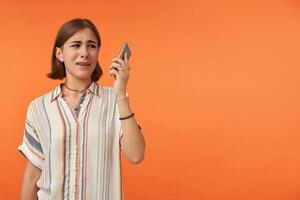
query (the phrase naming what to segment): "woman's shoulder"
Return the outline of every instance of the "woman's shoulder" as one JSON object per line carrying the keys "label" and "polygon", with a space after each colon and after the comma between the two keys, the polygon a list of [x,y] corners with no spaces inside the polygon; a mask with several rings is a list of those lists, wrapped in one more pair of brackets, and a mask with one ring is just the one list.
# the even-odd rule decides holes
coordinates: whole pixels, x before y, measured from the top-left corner
{"label": "woman's shoulder", "polygon": [[45,104],[44,105],[48,103],[52,103],[51,102],[53,98],[53,93],[55,92],[55,88],[54,90],[49,91],[34,98],[29,102],[29,107],[32,107],[34,105],[41,105]]}

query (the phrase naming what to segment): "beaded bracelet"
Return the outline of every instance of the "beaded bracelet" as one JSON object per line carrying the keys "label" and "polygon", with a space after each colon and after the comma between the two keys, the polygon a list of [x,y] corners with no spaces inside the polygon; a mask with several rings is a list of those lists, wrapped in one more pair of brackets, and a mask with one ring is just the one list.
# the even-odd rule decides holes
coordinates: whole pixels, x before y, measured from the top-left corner
{"label": "beaded bracelet", "polygon": [[131,115],[124,117],[119,117],[119,120],[124,120],[130,118],[134,116],[134,113],[131,114]]}

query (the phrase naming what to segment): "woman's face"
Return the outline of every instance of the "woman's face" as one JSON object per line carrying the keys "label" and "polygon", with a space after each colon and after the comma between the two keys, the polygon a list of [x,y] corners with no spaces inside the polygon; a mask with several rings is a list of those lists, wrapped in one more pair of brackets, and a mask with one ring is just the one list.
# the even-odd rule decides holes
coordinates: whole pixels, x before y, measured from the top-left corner
{"label": "woman's face", "polygon": [[62,48],[57,48],[56,57],[62,62],[64,62],[66,70],[66,78],[71,79],[84,80],[91,79],[91,75],[95,68],[98,60],[99,45],[93,32],[88,28],[84,28],[76,33],[67,40],[64,44]]}

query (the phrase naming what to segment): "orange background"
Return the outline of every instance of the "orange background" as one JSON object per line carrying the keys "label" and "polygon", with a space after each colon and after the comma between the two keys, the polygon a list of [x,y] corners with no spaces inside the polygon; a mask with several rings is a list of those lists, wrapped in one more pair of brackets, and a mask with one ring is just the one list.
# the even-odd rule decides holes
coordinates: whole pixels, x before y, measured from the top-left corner
{"label": "orange background", "polygon": [[108,76],[108,68],[112,59],[118,53],[123,41],[128,41],[133,53],[131,61],[132,70],[128,88],[131,105],[142,128],[147,144],[145,161],[138,165],[131,165],[125,159],[123,167],[125,195],[126,199],[160,200],[173,199],[230,200],[295,200],[300,199],[300,62],[299,56],[300,36],[300,2],[295,0],[231,0],[225,1],[217,0],[163,1],[159,0],[145,1],[138,0],[116,1],[33,1],[1,0],[0,5],[1,30],[0,35],[1,83],[0,171],[0,199],[18,199],[25,161],[16,149],[22,139],[27,106],[31,100],[53,89],[60,82],[48,79],[45,75],[50,68],[50,60],[51,50],[56,33],[61,24],[74,17],[83,17],[91,19],[98,26],[102,39],[102,44],[99,59],[105,74],[98,83],[111,86],[113,79]]}

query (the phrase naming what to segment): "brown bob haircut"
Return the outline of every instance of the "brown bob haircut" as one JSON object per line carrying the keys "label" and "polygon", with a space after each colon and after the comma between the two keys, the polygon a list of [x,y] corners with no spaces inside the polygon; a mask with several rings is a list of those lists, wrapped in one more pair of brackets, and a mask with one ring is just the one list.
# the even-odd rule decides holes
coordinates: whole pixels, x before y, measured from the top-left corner
{"label": "brown bob haircut", "polygon": [[[85,19],[76,18],[69,21],[62,25],[57,34],[56,37],[52,52],[51,63],[51,72],[47,74],[47,78],[48,77],[52,79],[59,79],[61,80],[66,77],[66,72],[64,62],[60,62],[56,57],[56,47],[61,48],[67,40],[71,37],[77,32],[85,28],[89,28],[94,34],[97,40],[98,46],[99,49],[101,45],[101,41],[99,33],[96,27],[90,20],[86,19]],[[92,74],[91,77],[92,81],[98,81],[102,75],[104,73],[103,72],[99,64],[99,62],[97,62],[95,69]]]}

